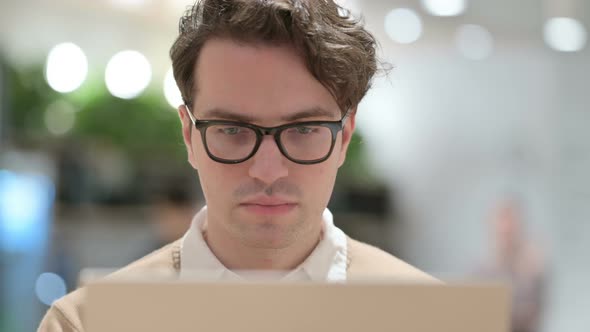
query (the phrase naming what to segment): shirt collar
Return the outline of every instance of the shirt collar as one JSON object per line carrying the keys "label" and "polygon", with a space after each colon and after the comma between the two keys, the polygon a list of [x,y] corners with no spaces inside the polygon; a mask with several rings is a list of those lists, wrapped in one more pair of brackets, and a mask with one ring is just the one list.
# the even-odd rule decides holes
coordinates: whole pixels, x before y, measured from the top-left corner
{"label": "shirt collar", "polygon": [[[345,233],[334,225],[332,213],[326,208],[322,214],[323,224],[323,235],[316,247],[300,266],[283,276],[277,277],[283,281],[346,281],[347,241]],[[194,216],[189,229],[185,234],[181,243],[180,278],[188,277],[209,280],[226,280],[233,281],[244,280],[241,276],[225,267],[217,258],[210,249],[203,238],[203,231],[206,226],[207,207],[205,206]]]}

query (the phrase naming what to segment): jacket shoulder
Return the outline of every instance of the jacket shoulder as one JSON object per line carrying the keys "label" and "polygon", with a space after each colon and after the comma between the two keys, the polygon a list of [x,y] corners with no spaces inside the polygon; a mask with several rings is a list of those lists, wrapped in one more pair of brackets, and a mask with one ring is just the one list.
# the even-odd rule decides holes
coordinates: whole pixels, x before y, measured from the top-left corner
{"label": "jacket shoulder", "polygon": [[[86,288],[82,287],[54,302],[47,312],[39,327],[38,332],[80,332],[84,331],[82,322],[83,310],[86,297]],[[176,273],[179,269],[180,261],[180,250],[181,240],[177,240],[151,253],[105,277],[105,279],[118,278],[124,278],[128,276],[135,276],[143,272],[147,271],[159,273],[164,273],[168,275]]]}
{"label": "jacket shoulder", "polygon": [[348,270],[348,276],[350,280],[369,280],[373,279],[382,280],[392,280],[407,282],[432,283],[441,283],[440,281],[415,267],[388,253],[374,246],[349,238],[348,239],[348,259],[349,263]]}

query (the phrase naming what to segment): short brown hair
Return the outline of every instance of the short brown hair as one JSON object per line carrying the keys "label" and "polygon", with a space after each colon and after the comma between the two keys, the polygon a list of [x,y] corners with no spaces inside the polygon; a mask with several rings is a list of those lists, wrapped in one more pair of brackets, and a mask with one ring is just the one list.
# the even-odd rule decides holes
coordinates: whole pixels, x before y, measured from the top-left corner
{"label": "short brown hair", "polygon": [[175,79],[186,104],[191,106],[195,89],[194,68],[202,48],[206,41],[215,37],[232,39],[243,42],[278,44],[290,44],[299,52],[313,76],[331,92],[343,112],[356,107],[369,89],[372,78],[377,71],[376,40],[363,26],[361,22],[331,0],[200,0],[185,12],[179,23],[179,34],[170,51]]}

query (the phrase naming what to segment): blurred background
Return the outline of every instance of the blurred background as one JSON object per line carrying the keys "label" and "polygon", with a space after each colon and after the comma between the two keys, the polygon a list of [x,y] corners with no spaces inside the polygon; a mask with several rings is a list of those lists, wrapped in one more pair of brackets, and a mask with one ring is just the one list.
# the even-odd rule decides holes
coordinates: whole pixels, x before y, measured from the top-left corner
{"label": "blurred background", "polygon": [[[381,57],[395,67],[389,75],[375,78],[374,86],[359,107],[356,134],[345,166],[341,170],[330,206],[339,226],[353,237],[377,245],[442,279],[506,280],[514,286],[513,331],[585,331],[590,324],[590,261],[587,251],[590,234],[590,131],[589,92],[590,58],[587,36],[590,25],[590,2],[583,0],[356,0],[342,0],[341,4],[363,19],[379,40]],[[181,103],[171,72],[168,50],[176,37],[178,18],[191,0],[0,0],[0,331],[33,331],[51,302],[75,288],[82,268],[117,268],[184,234],[193,213],[204,204],[197,177],[187,163],[175,107]]]}

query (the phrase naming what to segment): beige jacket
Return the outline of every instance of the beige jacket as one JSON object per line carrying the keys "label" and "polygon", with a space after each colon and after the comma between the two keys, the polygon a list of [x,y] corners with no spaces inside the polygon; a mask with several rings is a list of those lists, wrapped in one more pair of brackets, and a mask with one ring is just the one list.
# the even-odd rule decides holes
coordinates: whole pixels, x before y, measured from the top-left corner
{"label": "beige jacket", "polygon": [[[348,238],[348,249],[347,278],[350,280],[368,278],[373,278],[399,281],[438,282],[436,279],[415,268],[393,256],[373,246]],[[82,317],[85,298],[85,289],[81,288],[58,300],[51,306],[40,324],[38,332],[81,332],[85,330]],[[113,276],[119,276],[133,273],[138,271],[155,269],[169,271],[174,273],[180,270],[180,239],[136,261],[114,273]]]}

